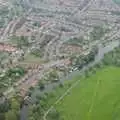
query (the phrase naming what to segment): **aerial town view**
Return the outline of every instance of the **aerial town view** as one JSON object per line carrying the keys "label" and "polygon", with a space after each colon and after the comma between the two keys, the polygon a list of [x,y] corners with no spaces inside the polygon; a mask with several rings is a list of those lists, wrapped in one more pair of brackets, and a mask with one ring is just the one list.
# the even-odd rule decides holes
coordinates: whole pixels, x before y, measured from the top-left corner
{"label": "aerial town view", "polygon": [[0,120],[120,120],[120,0],[0,0]]}

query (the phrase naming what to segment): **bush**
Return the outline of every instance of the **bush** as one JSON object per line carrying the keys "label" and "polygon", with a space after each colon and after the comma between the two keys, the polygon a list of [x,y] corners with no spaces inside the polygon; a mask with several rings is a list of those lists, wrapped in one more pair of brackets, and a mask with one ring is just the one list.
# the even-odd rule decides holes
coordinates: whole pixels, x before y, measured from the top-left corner
{"label": "bush", "polygon": [[60,120],[60,114],[56,109],[52,109],[48,115],[49,120]]}

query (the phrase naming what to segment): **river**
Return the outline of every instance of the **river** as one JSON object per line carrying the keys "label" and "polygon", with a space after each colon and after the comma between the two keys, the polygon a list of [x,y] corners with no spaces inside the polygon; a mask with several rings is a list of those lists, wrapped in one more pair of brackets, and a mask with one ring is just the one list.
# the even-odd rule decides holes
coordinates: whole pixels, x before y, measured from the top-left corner
{"label": "river", "polygon": [[[77,70],[78,71],[73,71],[73,72],[69,74],[65,77],[60,80],[60,82],[62,82],[66,80],[72,79],[74,76],[78,75],[83,72],[90,67],[91,67],[98,63],[103,59],[105,54],[111,51],[115,48],[119,46],[120,45],[120,41],[118,40],[116,40],[108,43],[104,46],[101,44],[98,45],[98,52],[96,56],[95,55],[95,60],[82,68],[81,71]],[[59,81],[58,83],[54,83],[52,84],[46,85],[44,90],[42,91],[38,91],[38,89],[35,90],[35,92],[33,92],[32,96],[31,96],[33,100],[35,100],[35,96],[38,94],[41,95],[47,92],[48,92],[52,91],[55,87],[59,85]],[[20,120],[27,120],[28,114],[28,107],[30,106],[24,105],[23,105],[20,112]]]}

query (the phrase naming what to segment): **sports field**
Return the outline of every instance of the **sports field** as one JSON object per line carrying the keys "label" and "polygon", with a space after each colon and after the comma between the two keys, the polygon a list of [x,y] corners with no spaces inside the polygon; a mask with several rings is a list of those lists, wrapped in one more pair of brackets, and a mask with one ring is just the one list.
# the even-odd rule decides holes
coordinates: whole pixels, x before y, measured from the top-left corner
{"label": "sports field", "polygon": [[90,76],[89,78],[81,80],[81,82],[74,88],[72,90],[60,103],[56,105],[56,109],[60,112],[60,114],[64,119],[65,120],[120,120],[120,68],[114,67],[106,67],[102,69],[97,71],[96,74]]}

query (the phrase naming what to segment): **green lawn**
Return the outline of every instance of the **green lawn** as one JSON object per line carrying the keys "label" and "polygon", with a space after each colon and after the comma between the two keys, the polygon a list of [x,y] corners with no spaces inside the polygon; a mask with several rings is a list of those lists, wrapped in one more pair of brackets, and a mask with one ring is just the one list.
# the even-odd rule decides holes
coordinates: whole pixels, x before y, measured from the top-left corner
{"label": "green lawn", "polygon": [[26,54],[24,60],[19,63],[23,63],[24,65],[24,63],[33,64],[41,64],[45,62],[41,59],[41,58],[31,54]]}
{"label": "green lawn", "polygon": [[41,63],[41,58],[37,57],[36,56],[31,54],[27,54],[25,57],[25,58],[24,62],[33,63]]}
{"label": "green lawn", "polygon": [[60,114],[64,119],[65,120],[120,120],[120,68],[114,67],[107,67],[100,70],[98,70],[96,74],[90,76],[89,78],[81,80],[81,82],[74,88],[72,90],[57,106],[56,104],[56,108],[60,113]]}

